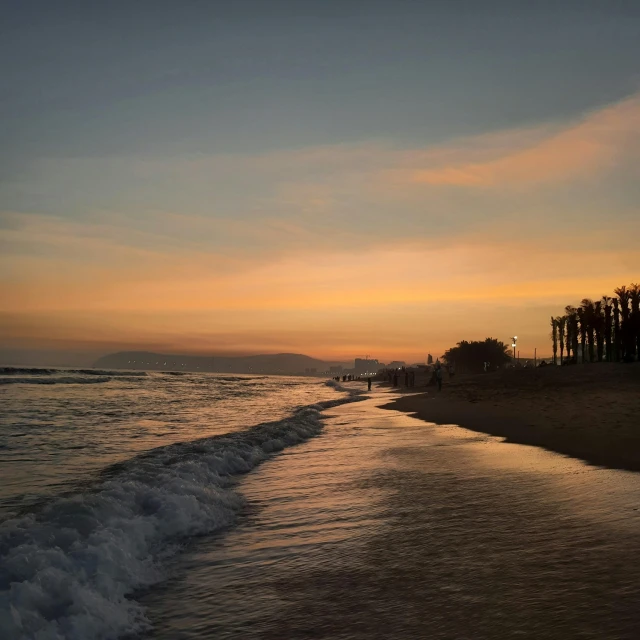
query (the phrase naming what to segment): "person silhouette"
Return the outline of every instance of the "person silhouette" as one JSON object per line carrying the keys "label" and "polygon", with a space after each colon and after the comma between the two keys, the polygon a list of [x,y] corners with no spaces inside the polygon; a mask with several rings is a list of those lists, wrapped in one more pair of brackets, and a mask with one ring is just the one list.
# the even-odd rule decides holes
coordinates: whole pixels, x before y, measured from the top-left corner
{"label": "person silhouette", "polygon": [[435,371],[436,381],[438,389],[438,391],[441,391],[442,385],[442,367],[441,367],[439,362],[437,362],[436,365]]}

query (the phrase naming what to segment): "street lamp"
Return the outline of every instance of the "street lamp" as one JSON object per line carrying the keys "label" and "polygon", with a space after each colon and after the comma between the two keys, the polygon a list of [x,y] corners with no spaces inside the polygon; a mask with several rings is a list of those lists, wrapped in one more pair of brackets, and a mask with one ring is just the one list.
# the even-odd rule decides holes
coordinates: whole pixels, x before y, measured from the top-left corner
{"label": "street lamp", "polygon": [[517,336],[513,336],[515,337],[512,337],[513,358],[515,363],[516,357],[516,350]]}

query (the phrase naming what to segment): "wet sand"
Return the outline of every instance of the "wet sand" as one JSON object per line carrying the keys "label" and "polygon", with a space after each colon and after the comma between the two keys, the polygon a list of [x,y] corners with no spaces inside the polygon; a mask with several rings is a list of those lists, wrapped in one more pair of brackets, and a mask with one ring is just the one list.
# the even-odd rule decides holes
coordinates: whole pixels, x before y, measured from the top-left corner
{"label": "wet sand", "polygon": [[445,381],[441,393],[430,387],[427,393],[408,394],[382,407],[410,413],[423,420],[440,424],[455,424],[474,430],[505,438],[509,442],[532,445],[581,459],[591,464],[640,472],[640,363],[628,364],[595,363],[582,366],[508,370],[478,375],[459,376]]}
{"label": "wet sand", "polygon": [[375,389],[372,400],[328,410],[325,429],[320,436],[288,450],[251,472],[240,484],[249,508],[244,518],[227,535],[195,541],[187,552],[177,557],[171,580],[146,599],[155,628],[153,640],[195,640],[203,637],[224,640],[359,640],[408,638],[498,640],[510,637],[565,640],[604,639],[634,640],[640,637],[640,565],[633,561],[640,551],[640,475],[595,467],[536,448],[502,443],[497,438],[451,426],[432,426],[400,412],[377,410],[386,393]]}

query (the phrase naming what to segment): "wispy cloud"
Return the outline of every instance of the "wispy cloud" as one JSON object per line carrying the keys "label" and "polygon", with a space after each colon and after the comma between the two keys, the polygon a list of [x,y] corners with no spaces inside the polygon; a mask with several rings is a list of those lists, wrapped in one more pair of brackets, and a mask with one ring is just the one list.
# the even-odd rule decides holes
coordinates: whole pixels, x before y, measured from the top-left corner
{"label": "wispy cloud", "polygon": [[[558,131],[552,132],[531,144],[502,149],[497,154],[491,145],[487,145],[485,159],[460,159],[417,171],[412,176],[413,180],[422,184],[470,187],[495,187],[528,186],[587,178],[597,173],[607,173],[616,167],[618,161],[640,156],[637,137],[640,133],[640,97],[634,96],[622,102],[590,114]],[[636,137],[634,149],[630,147],[631,137]],[[472,144],[473,155],[477,155],[477,144]]]}
{"label": "wispy cloud", "polygon": [[[507,310],[508,321],[491,314],[472,331],[492,333],[515,319],[524,326],[536,313],[545,333],[548,306],[568,303],[574,290],[595,297],[634,277],[640,257],[635,239],[640,225],[640,211],[632,195],[640,182],[640,98],[636,96],[576,121],[488,134],[429,148],[402,148],[379,141],[259,154],[162,158],[109,158],[43,162],[37,184],[45,198],[58,199],[73,176],[88,203],[80,216],[77,211],[58,211],[0,212],[0,294],[5,312],[0,327],[9,340],[44,338],[109,342],[146,340],[155,345],[217,345],[226,348],[294,348],[315,344],[319,355],[330,352],[329,345],[387,344],[389,349],[422,343],[437,335],[444,341],[467,317],[482,317],[490,308]],[[398,322],[407,337],[395,335]],[[103,170],[110,179],[97,180]]]}

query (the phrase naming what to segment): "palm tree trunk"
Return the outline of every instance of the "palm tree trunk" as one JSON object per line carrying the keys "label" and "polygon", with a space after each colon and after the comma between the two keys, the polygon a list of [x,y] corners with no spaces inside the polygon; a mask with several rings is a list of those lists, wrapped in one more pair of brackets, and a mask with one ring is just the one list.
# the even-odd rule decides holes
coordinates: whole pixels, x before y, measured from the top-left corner
{"label": "palm tree trunk", "polygon": [[604,332],[605,345],[606,355],[606,361],[611,362],[612,360],[612,354],[611,350],[612,342],[612,327],[611,308],[608,304],[605,307]]}
{"label": "palm tree trunk", "polygon": [[620,318],[619,302],[614,297],[613,302],[613,340],[612,359],[616,362],[620,361],[621,343]]}
{"label": "palm tree trunk", "polygon": [[640,284],[632,283],[630,286],[630,300],[631,304],[630,327],[631,331],[630,344],[633,356],[640,360]]}
{"label": "palm tree trunk", "polygon": [[551,317],[551,321],[550,323],[552,328],[551,335],[552,339],[553,355],[553,364],[556,365],[557,363],[557,348],[558,344],[557,329],[557,323],[555,318]]}

